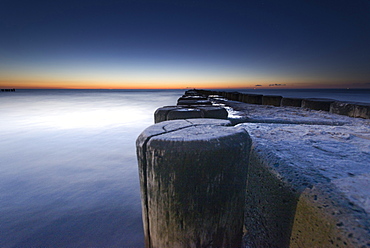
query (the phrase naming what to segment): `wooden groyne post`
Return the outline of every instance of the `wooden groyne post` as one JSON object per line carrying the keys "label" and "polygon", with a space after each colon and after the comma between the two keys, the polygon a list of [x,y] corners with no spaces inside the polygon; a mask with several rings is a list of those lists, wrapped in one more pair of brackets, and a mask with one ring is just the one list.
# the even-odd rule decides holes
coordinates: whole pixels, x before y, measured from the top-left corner
{"label": "wooden groyne post", "polygon": [[250,147],[249,136],[244,130],[231,126],[229,121],[212,119],[190,119],[160,122],[145,129],[137,140],[137,151],[140,176],[145,243],[147,248],[199,247],[240,247],[242,238],[247,171],[247,164]]}
{"label": "wooden groyne post", "polygon": [[17,91],[13,88],[14,89],[0,89],[1,92],[13,92]]}

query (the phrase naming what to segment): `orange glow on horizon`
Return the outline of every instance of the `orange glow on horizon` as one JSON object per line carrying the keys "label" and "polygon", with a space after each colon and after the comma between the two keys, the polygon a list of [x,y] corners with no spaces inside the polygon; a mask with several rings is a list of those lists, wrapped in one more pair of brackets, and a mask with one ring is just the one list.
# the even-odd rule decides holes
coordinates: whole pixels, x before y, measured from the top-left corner
{"label": "orange glow on horizon", "polygon": [[191,88],[204,89],[293,89],[334,88],[370,88],[370,84],[361,82],[348,84],[343,82],[336,83],[326,82],[315,82],[311,83],[307,82],[288,83],[281,85],[278,84],[273,86],[269,86],[273,82],[255,82],[238,80],[226,82],[209,81],[199,82],[185,82],[181,81],[169,82],[145,82],[141,81],[126,83],[128,82],[80,81],[32,80],[0,80],[0,88],[29,89],[187,89]]}
{"label": "orange glow on horizon", "polygon": [[107,82],[101,81],[97,82],[91,81],[56,81],[18,80],[0,80],[0,88],[30,89],[176,89],[199,88],[209,89],[230,88],[243,88],[245,87],[252,88],[253,84],[249,83],[233,82],[199,82],[195,83],[190,81],[189,83],[180,81],[176,82],[144,82],[140,81],[127,83],[128,82]]}

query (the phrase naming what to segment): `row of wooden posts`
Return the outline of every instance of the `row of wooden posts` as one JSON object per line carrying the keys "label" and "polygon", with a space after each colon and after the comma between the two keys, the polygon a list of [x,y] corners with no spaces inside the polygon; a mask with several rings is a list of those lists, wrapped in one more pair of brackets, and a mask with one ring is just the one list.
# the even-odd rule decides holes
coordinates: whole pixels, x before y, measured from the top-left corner
{"label": "row of wooden posts", "polygon": [[250,139],[245,130],[231,125],[227,119],[227,112],[224,108],[212,105],[208,100],[194,91],[187,91],[185,95],[179,99],[177,105],[160,108],[155,112],[155,124],[143,131],[137,140],[137,151],[140,176],[145,244],[147,248],[200,247],[240,247],[242,242],[248,157],[250,146]]}
{"label": "row of wooden posts", "polygon": [[[342,193],[332,190],[332,184],[321,184],[321,178],[324,182],[327,178],[311,169],[306,172],[306,165],[298,161],[285,160],[266,147],[265,141],[254,135],[253,142],[246,130],[253,134],[253,125],[245,124],[234,126],[230,122],[234,118],[227,118],[227,112],[224,108],[212,104],[208,99],[226,98],[232,101],[252,101],[254,96],[232,92],[218,92],[202,90],[187,91],[178,101],[176,105],[159,108],[155,113],[155,124],[144,130],[137,139],[137,151],[140,177],[145,244],[147,248],[192,247],[234,247],[364,247],[368,244],[369,230],[367,220],[362,217],[361,223],[358,216],[366,216],[365,212],[359,215],[360,211],[343,201]],[[337,102],[330,102],[330,113],[337,105],[339,111],[367,119],[369,104]],[[306,99],[304,107],[323,106],[329,104],[321,99]],[[261,96],[259,104],[272,105],[273,97]],[[255,128],[260,132],[260,123]],[[280,97],[280,106],[284,99]]]}
{"label": "row of wooden posts", "polygon": [[357,102],[339,101],[334,99],[322,98],[304,98],[284,97],[276,95],[265,95],[259,94],[243,93],[232,91],[223,91],[201,90],[197,90],[197,92],[206,96],[213,95],[219,95],[228,99],[229,100],[238,101],[251,104],[266,105],[277,106],[275,107],[286,106],[299,107],[330,112],[336,114],[343,115],[351,117],[360,118],[370,119],[370,104],[368,103]]}
{"label": "row of wooden posts", "polygon": [[17,90],[13,89],[0,89],[1,92],[14,92]]}

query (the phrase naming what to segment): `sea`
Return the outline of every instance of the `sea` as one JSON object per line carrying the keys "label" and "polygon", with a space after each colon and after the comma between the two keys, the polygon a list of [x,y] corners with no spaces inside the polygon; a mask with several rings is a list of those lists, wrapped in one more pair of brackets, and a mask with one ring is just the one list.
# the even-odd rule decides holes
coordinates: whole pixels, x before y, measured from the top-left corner
{"label": "sea", "polygon": [[[186,90],[17,90],[13,92],[0,92],[0,247],[121,247],[140,248],[144,246],[138,171],[135,142],[141,132],[154,123],[154,110],[163,106],[174,105]],[[370,103],[370,90],[235,90],[240,92],[291,97],[322,97]]]}

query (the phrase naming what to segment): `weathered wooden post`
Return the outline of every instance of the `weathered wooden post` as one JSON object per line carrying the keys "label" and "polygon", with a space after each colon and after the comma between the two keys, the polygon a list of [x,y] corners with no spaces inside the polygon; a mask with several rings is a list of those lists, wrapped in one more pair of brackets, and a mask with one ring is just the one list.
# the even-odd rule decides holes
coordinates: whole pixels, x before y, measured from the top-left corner
{"label": "weathered wooden post", "polygon": [[166,107],[159,108],[155,111],[154,116],[154,123],[157,123],[168,120],[167,119],[167,116],[170,111],[175,110],[181,107],[175,106],[164,106]]}
{"label": "weathered wooden post", "polygon": [[230,121],[211,119],[188,119],[162,122],[149,127],[137,138],[137,149],[141,186],[143,218],[146,248],[199,247],[240,247],[242,236],[247,167],[247,163],[250,146],[248,135],[244,130],[229,125]]}
{"label": "weathered wooden post", "polygon": [[193,106],[189,107],[185,106],[166,106],[161,108],[160,108],[155,111],[154,116],[155,123],[157,123],[168,120],[184,119],[199,118],[227,119],[228,113],[226,109],[222,107],[216,106]]}

